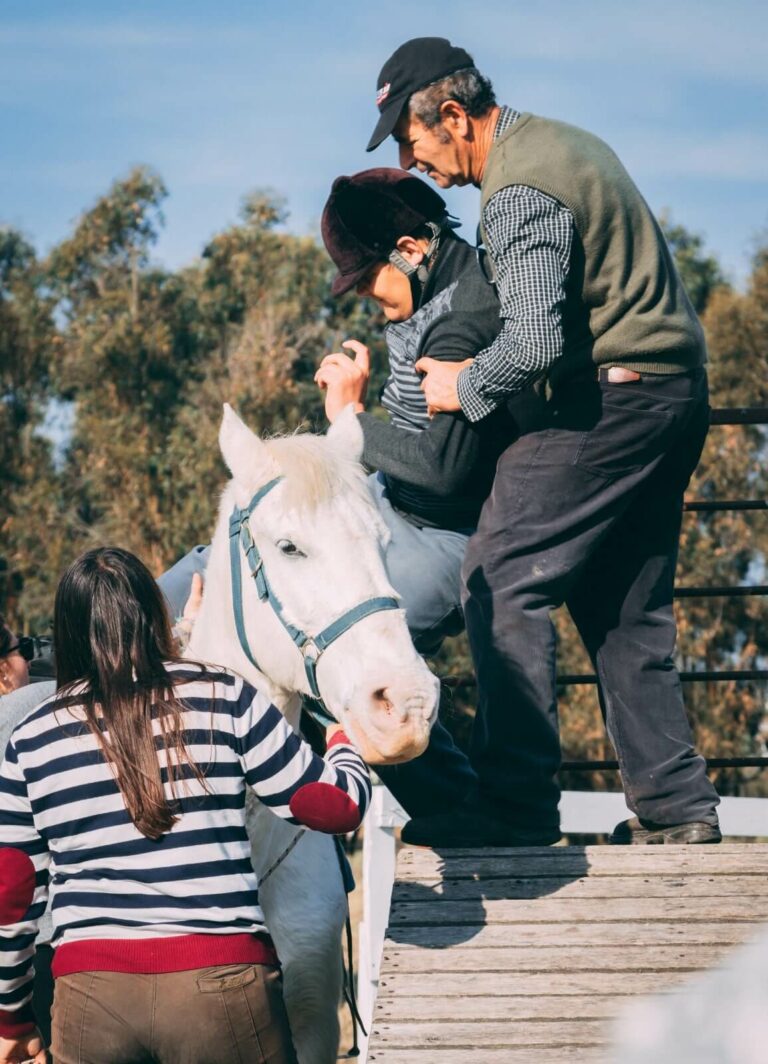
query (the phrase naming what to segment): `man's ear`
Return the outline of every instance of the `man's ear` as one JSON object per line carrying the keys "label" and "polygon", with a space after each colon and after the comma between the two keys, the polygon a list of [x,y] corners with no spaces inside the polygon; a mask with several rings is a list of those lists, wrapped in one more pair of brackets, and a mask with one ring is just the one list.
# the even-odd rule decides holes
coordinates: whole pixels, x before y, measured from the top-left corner
{"label": "man's ear", "polygon": [[470,123],[466,110],[456,100],[446,100],[441,105],[440,110],[442,123],[448,132],[466,138],[470,130]]}
{"label": "man's ear", "polygon": [[417,266],[421,264],[424,260],[426,248],[426,241],[418,239],[410,235],[406,235],[399,238],[396,243],[396,248],[411,265]]}

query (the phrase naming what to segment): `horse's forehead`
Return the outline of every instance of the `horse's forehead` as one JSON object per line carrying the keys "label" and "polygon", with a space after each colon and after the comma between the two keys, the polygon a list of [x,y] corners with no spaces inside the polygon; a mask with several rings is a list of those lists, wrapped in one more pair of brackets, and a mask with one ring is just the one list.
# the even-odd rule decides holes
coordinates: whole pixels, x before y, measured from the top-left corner
{"label": "horse's forehead", "polygon": [[296,505],[285,509],[284,517],[304,528],[315,529],[322,535],[322,532],[333,533],[341,537],[345,534],[356,539],[380,539],[385,530],[379,514],[368,494],[343,492],[328,498],[314,501],[311,505],[303,505],[299,499]]}
{"label": "horse's forehead", "polygon": [[368,543],[377,549],[389,541],[389,532],[364,481],[354,490],[343,490],[324,496],[308,499],[297,492],[274,492],[273,506],[264,508],[261,515],[253,515],[264,519],[263,528],[273,534],[295,535],[303,539],[309,534],[315,541],[327,547],[343,549],[344,544],[353,542],[358,546]]}

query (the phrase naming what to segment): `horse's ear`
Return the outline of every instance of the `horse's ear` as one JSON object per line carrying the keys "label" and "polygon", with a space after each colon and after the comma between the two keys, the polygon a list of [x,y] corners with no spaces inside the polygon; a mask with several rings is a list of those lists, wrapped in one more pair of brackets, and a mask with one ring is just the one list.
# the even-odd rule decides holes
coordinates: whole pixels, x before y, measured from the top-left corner
{"label": "horse's ear", "polygon": [[259,487],[277,474],[278,468],[263,441],[248,428],[228,403],[225,403],[222,421],[219,434],[219,445],[225,461],[237,483],[251,490]]}
{"label": "horse's ear", "polygon": [[327,431],[327,437],[334,447],[338,449],[358,462],[361,458],[364,444],[363,432],[353,406],[349,403],[337,417]]}

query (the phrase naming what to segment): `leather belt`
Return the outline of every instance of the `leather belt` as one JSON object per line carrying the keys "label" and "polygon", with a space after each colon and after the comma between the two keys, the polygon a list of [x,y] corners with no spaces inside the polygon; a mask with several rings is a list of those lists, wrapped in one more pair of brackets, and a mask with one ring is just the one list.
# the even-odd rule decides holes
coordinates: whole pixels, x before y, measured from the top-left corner
{"label": "leather belt", "polygon": [[636,382],[641,380],[641,374],[633,370],[619,366],[612,366],[610,367],[599,367],[597,373],[597,378],[599,382],[616,384]]}

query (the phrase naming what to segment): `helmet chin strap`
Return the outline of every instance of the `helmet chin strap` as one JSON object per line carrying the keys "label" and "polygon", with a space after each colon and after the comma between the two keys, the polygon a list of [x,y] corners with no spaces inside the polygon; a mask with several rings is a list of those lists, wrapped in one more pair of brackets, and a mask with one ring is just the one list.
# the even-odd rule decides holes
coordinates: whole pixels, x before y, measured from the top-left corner
{"label": "helmet chin strap", "polygon": [[415,308],[417,307],[425,284],[428,277],[430,264],[438,250],[443,227],[438,222],[427,222],[427,226],[432,234],[422,262],[417,265],[410,263],[397,248],[392,249],[387,260],[410,279]]}

